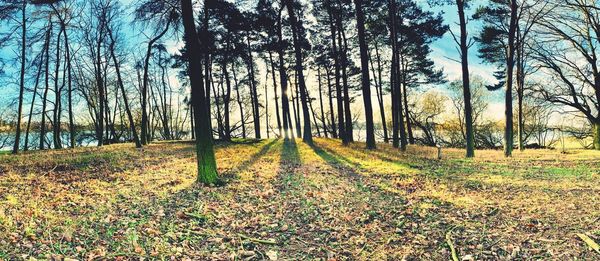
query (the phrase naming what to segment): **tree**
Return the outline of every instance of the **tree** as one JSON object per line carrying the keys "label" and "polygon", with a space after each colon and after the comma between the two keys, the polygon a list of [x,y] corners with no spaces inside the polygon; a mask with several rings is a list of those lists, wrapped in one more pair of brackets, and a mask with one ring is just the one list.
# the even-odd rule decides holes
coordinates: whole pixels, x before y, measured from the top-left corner
{"label": "tree", "polygon": [[107,28],[109,37],[111,42],[109,48],[111,57],[115,68],[115,72],[117,76],[117,83],[121,91],[123,96],[124,106],[126,111],[129,124],[134,140],[135,144],[137,148],[141,148],[142,145],[136,130],[135,123],[130,107],[122,77],[120,68],[121,64],[117,57],[115,51],[117,42],[113,27],[115,25],[109,25]]}
{"label": "tree", "polygon": [[[142,111],[141,134],[141,142],[144,146],[147,144],[149,139],[148,132],[148,124],[149,124],[147,108],[148,92],[149,66],[150,60],[152,53],[152,49],[156,42],[160,40],[168,31],[174,17],[169,17],[164,19],[166,20],[164,26],[161,31],[148,41],[147,46],[146,54],[144,59],[143,68],[142,93]],[[139,20],[142,15],[143,9],[139,8],[137,11]]]}
{"label": "tree", "polygon": [[404,114],[406,118],[406,127],[409,143],[414,145],[414,137],[412,123],[410,119],[409,92],[425,84],[440,84],[445,82],[445,78],[442,70],[436,69],[434,63],[429,57],[431,50],[429,46],[433,41],[441,37],[447,32],[448,28],[443,22],[441,14],[435,15],[431,12],[424,11],[413,1],[402,1],[399,7],[397,30],[398,37],[399,69],[399,75],[402,92]]}
{"label": "tree", "polygon": [[[333,111],[333,106],[330,106],[331,110],[331,117],[332,125],[337,125],[337,131],[333,133],[341,139],[343,144],[347,144],[349,142],[348,137],[346,134],[346,123],[345,118],[347,107],[345,109],[343,92],[341,70],[342,66],[341,61],[341,43],[338,42],[338,31],[337,18],[339,14],[338,8],[336,4],[339,1],[329,0],[325,0],[321,1],[315,1],[314,15],[319,23],[316,25],[322,25],[324,28],[316,28],[322,33],[318,34],[324,38],[324,46],[328,46],[329,51],[325,53],[320,53],[327,56],[330,61],[329,63],[333,69],[333,75],[334,79],[333,84],[329,84],[329,87],[333,87],[334,91],[330,91],[330,96],[335,92],[336,104],[336,112]],[[335,115],[337,112],[337,124],[335,121]]]}
{"label": "tree", "polygon": [[[445,142],[453,146],[464,146],[466,140],[468,136],[464,110],[466,109],[464,98],[464,89],[462,81],[454,81],[449,83],[448,88],[450,91],[450,99],[454,108],[456,119],[456,124],[452,123],[449,125],[454,125],[457,127],[455,131],[457,133],[446,133],[446,140],[455,140],[452,142]],[[484,114],[490,104],[487,99],[486,87],[487,85],[485,81],[481,76],[471,74],[470,79],[471,102],[472,114],[472,121],[474,132],[474,147],[483,147],[483,144],[478,144],[476,137],[478,136],[479,128],[487,124],[484,121]],[[447,130],[452,129],[447,127],[445,129]]]}
{"label": "tree", "polygon": [[196,30],[193,8],[191,0],[181,0],[181,16],[184,28],[184,38],[187,52],[188,66],[188,74],[192,96],[192,105],[194,109],[194,117],[196,124],[195,128],[196,136],[196,149],[198,169],[198,179],[201,183],[208,184],[214,184],[218,181],[217,174],[216,161],[214,151],[211,131],[208,127],[208,122],[210,119],[207,108],[204,86],[202,75],[202,67],[201,62],[202,58],[201,47],[198,34]]}
{"label": "tree", "polygon": [[399,59],[398,27],[397,4],[395,0],[389,0],[390,3],[388,11],[390,36],[390,42],[392,53],[392,58],[390,70],[390,82],[392,93],[391,92],[392,106],[392,111],[393,133],[392,138],[394,147],[399,148],[404,152],[406,149],[407,143],[405,126],[403,113],[402,98],[403,97],[401,92],[399,70],[400,66]]}
{"label": "tree", "polygon": [[472,46],[473,42],[469,40],[467,28],[468,21],[465,12],[469,6],[470,0],[432,0],[433,3],[440,4],[454,4],[457,9],[459,19],[460,35],[457,35],[451,30],[452,35],[454,40],[459,47],[459,52],[461,59],[463,96],[465,109],[464,110],[465,117],[464,117],[466,128],[466,157],[471,158],[475,156],[475,141],[473,125],[473,110],[471,100],[471,93],[469,77],[469,72],[468,49]]}
{"label": "tree", "polygon": [[[548,2],[539,0],[523,0],[516,2],[517,7],[515,24],[513,24],[514,34],[513,52],[514,79],[514,83],[517,96],[517,104],[518,116],[517,118],[518,146],[520,150],[524,150],[526,145],[524,141],[525,129],[525,123],[523,103],[524,103],[526,77],[537,70],[529,64],[532,52],[530,44],[530,40],[535,23],[546,11]],[[499,80],[499,83],[490,87],[491,90],[498,90],[506,85],[508,57],[509,53],[509,37],[511,25],[511,19],[506,19],[514,12],[511,2],[506,0],[492,0],[489,5],[479,8],[473,16],[476,19],[481,20],[484,24],[482,29],[475,39],[479,42],[479,55],[486,63],[495,64],[500,68],[496,75]]]}
{"label": "tree", "polygon": [[[19,20],[15,15],[15,11],[20,11],[20,26],[21,30],[20,47],[21,48],[20,53],[19,94],[17,104],[17,119],[15,137],[12,152],[13,154],[17,154],[20,147],[22,118],[23,110],[23,105],[25,86],[25,80],[27,57],[26,49],[27,47],[27,25],[28,21],[27,12],[28,1],[24,0],[7,0],[0,4],[0,20],[5,20],[10,19]],[[59,0],[34,0],[30,3],[37,5],[47,5],[59,2]]]}
{"label": "tree", "polygon": [[543,74],[548,78],[543,84],[533,90],[542,99],[560,106],[564,109],[571,109],[584,116],[591,125],[594,138],[593,146],[596,150],[600,150],[600,69],[598,65],[599,54],[597,48],[600,32],[596,29],[600,27],[600,5],[594,2],[579,0],[558,2],[549,12],[541,16],[537,24],[539,28],[535,36],[534,56]]}
{"label": "tree", "polygon": [[368,47],[366,41],[366,37],[364,21],[365,21],[363,10],[363,5],[362,0],[354,0],[357,23],[357,27],[360,49],[362,80],[362,88],[364,104],[366,124],[366,129],[367,135],[366,140],[368,149],[376,149],[374,130],[373,113],[372,109],[370,84],[369,65],[369,60]]}
{"label": "tree", "polygon": [[436,146],[439,144],[438,137],[439,136],[437,132],[436,127],[441,124],[441,116],[444,112],[449,98],[438,91],[432,90],[426,92],[418,98],[411,111],[410,117],[414,124],[421,132],[422,136],[415,136],[415,139],[421,144],[428,146]]}
{"label": "tree", "polygon": [[307,91],[304,74],[302,47],[301,39],[305,39],[304,34],[305,36],[304,28],[301,21],[297,17],[295,5],[297,4],[292,0],[284,0],[287,8],[293,35],[294,50],[296,63],[295,71],[298,78],[298,84],[297,88],[299,89],[303,114],[304,125],[303,136],[303,141],[308,144],[313,144],[310,116],[308,105]]}

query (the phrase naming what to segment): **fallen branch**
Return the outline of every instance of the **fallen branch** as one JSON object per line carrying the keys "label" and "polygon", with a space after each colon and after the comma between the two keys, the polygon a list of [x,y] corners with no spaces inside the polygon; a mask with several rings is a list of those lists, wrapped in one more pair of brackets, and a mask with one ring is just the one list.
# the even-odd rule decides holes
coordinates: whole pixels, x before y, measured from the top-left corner
{"label": "fallen branch", "polygon": [[446,242],[449,247],[451,252],[452,258],[453,261],[459,261],[458,254],[457,256],[456,250],[452,242],[451,235],[452,230],[451,230],[446,233]]}
{"label": "fallen branch", "polygon": [[590,249],[595,251],[600,254],[600,245],[599,245],[593,240],[591,238],[584,234],[579,233],[579,234],[576,235],[587,244]]}
{"label": "fallen branch", "polygon": [[273,240],[265,240],[254,238],[241,234],[238,233],[237,235],[241,238],[244,239],[249,240],[256,243],[267,244],[271,245],[275,245],[279,244],[275,241]]}

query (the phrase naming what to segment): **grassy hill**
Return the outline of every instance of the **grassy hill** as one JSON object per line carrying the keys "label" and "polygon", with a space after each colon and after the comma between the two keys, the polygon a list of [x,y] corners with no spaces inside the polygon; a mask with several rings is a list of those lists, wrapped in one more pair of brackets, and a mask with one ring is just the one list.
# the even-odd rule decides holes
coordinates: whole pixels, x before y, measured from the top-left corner
{"label": "grassy hill", "polygon": [[278,140],[217,145],[218,169],[227,183],[220,187],[204,187],[196,184],[193,143],[157,143],[138,151],[128,144],[70,150],[35,152],[17,156],[0,155],[0,259],[137,259],[141,257],[153,259],[306,259],[337,260],[352,259],[393,260],[408,259],[451,260],[451,245],[462,260],[501,259],[599,259],[600,254],[590,250],[575,234],[584,233],[597,242],[600,236],[600,151],[571,150],[566,154],[548,150],[527,151],[507,160],[500,151],[478,151],[476,159],[464,160],[462,150],[444,149],[442,160],[438,160],[436,148],[412,147],[404,154],[384,144],[375,151],[366,151],[362,143],[343,148],[338,141],[317,138],[314,146]]}

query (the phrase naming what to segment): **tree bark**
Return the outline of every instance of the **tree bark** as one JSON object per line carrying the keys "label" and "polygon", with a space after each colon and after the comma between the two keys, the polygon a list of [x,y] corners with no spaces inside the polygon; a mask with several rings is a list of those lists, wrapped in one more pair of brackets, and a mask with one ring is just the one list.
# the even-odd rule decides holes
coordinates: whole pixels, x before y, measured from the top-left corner
{"label": "tree bark", "polygon": [[338,28],[338,41],[340,45],[341,67],[342,75],[343,91],[344,115],[345,126],[344,131],[346,138],[344,145],[348,145],[348,143],[353,142],[353,123],[350,106],[350,100],[348,78],[347,68],[348,66],[348,59],[347,55],[348,51],[347,41],[344,29],[340,16],[337,20]]}
{"label": "tree bark", "polygon": [[56,49],[56,61],[54,79],[54,86],[55,98],[53,114],[53,138],[54,148],[58,149],[62,148],[61,139],[61,134],[60,111],[61,93],[61,89],[59,85],[59,80],[60,58],[60,48],[61,36],[65,28],[61,25],[57,38]]}
{"label": "tree bark", "polygon": [[275,63],[273,59],[272,53],[269,49],[268,54],[269,52],[269,59],[272,73],[272,77],[275,103],[276,117],[278,129],[278,133],[279,137],[282,137],[282,131],[283,133],[279,104],[279,99],[277,89],[278,89],[276,77],[276,72]]}
{"label": "tree bark", "polygon": [[282,97],[282,105],[283,127],[284,139],[289,139],[290,135],[291,122],[289,105],[288,90],[288,80],[284,59],[285,52],[285,48],[283,40],[281,11],[280,9],[278,20],[278,40],[279,44],[277,49],[279,61],[279,72]]}
{"label": "tree bark", "polygon": [[237,79],[237,75],[235,65],[234,67],[235,63],[234,61],[232,64],[232,71],[234,82],[236,93],[236,97],[238,105],[240,112],[241,118],[242,134],[242,138],[245,139],[247,137],[245,125],[246,125],[245,120],[244,112],[243,109],[243,105],[240,94],[239,89],[239,84]]}
{"label": "tree bark", "polygon": [[326,75],[327,79],[328,93],[330,120],[330,124],[332,136],[337,139],[338,137],[336,129],[336,122],[334,109],[333,104],[333,93],[331,80],[330,75],[330,70],[326,68]]}
{"label": "tree bark", "polygon": [[42,99],[42,110],[40,128],[40,141],[39,146],[40,150],[44,150],[45,145],[46,127],[46,115],[47,97],[49,88],[49,48],[51,36],[52,28],[52,22],[50,22],[46,33],[46,39],[44,51],[45,51],[45,67],[44,71],[45,75],[45,87]]}
{"label": "tree bark", "polygon": [[[25,133],[24,150],[24,151],[28,151],[29,147],[29,137],[31,124],[33,117],[33,111],[37,95],[38,88],[44,62],[44,57],[40,56],[38,68],[38,71],[36,77],[33,93],[29,111],[27,124]],[[46,52],[45,51],[46,46],[44,45],[42,52],[42,54]]]}
{"label": "tree bark", "polygon": [[[318,77],[319,97],[320,106],[321,120],[325,137],[328,138],[328,127],[326,123],[326,120],[324,110],[323,94],[321,70],[320,65],[317,69]],[[315,124],[319,124],[316,121]]]}
{"label": "tree bark", "polygon": [[[337,28],[335,24],[334,10],[332,6],[330,1],[327,1],[327,9],[330,27],[331,37],[331,44],[332,54],[334,59],[335,79],[336,100],[337,104],[338,124],[338,132],[339,136],[342,140],[342,143],[346,144],[348,143],[347,136],[345,132],[344,108],[341,83],[341,78],[340,69],[341,71],[340,58],[336,39],[337,35]],[[334,114],[333,110],[331,113]]]}
{"label": "tree bark", "polygon": [[249,32],[246,37],[247,38],[248,58],[248,64],[250,80],[251,91],[251,95],[253,108],[253,115],[254,121],[253,119],[255,134],[255,139],[261,139],[260,113],[259,106],[257,89],[255,77],[254,63],[253,58]]}
{"label": "tree bark", "polygon": [[208,127],[208,122],[210,119],[206,105],[204,85],[202,77],[202,66],[200,62],[202,58],[200,43],[198,41],[198,35],[196,30],[192,4],[191,0],[181,0],[182,17],[184,28],[184,37],[188,53],[187,58],[189,63],[188,68],[188,74],[190,81],[192,97],[192,103],[194,107],[194,115],[196,122],[196,147],[198,170],[198,180],[205,184],[213,184],[217,182],[217,170],[212,138],[211,131]]}
{"label": "tree bark", "polygon": [[[170,20],[166,25],[164,30],[160,32],[157,36],[153,38],[148,42],[147,49],[144,62],[144,69],[142,83],[142,104],[141,135],[141,143],[144,145],[148,144],[149,140],[148,135],[148,124],[149,122],[147,109],[148,83],[149,64],[151,56],[152,50],[153,45],[165,35],[168,31],[170,27]],[[201,73],[201,69],[199,72]]]}
{"label": "tree bark", "polygon": [[368,47],[366,42],[363,7],[362,0],[354,0],[356,14],[358,35],[359,41],[361,61],[362,83],[362,89],[365,112],[366,124],[366,137],[367,149],[375,149],[376,147],[374,131],[374,126],[370,86],[369,63],[369,58]]}
{"label": "tree bark", "polygon": [[387,143],[389,142],[389,138],[388,134],[387,123],[385,113],[384,103],[383,96],[382,77],[382,73],[381,60],[379,53],[379,48],[377,43],[375,40],[375,48],[377,63],[377,70],[376,70],[371,57],[370,57],[372,70],[373,73],[376,92],[377,99],[379,108],[383,131],[384,137],[384,142]]}
{"label": "tree bark", "polygon": [[516,0],[511,0],[509,1],[511,12],[508,37],[507,64],[505,103],[506,108],[505,115],[506,124],[505,125],[505,142],[504,153],[506,157],[512,156],[513,146],[514,146],[513,123],[513,100],[512,96],[513,80],[515,45],[515,38],[517,22],[517,5]]}
{"label": "tree bark", "polygon": [[120,70],[120,64],[116,57],[115,50],[115,46],[116,42],[109,26],[108,30],[109,36],[111,40],[110,49],[111,56],[115,67],[115,72],[117,76],[117,83],[122,93],[123,97],[124,104],[130,127],[131,132],[133,136],[136,148],[141,148],[142,146],[141,142],[138,135],[135,127],[135,123],[132,115],[127,96],[127,93],[125,89]]}
{"label": "tree bark", "polygon": [[26,51],[26,45],[27,41],[26,36],[27,30],[26,21],[27,23],[26,11],[27,1],[23,1],[22,6],[22,24],[21,29],[22,27],[21,51],[21,60],[20,79],[20,83],[18,103],[17,123],[16,128],[15,139],[13,148],[12,153],[17,154],[19,150],[20,143],[21,129],[22,111],[23,105],[23,100],[25,85],[24,87],[25,77]]}
{"label": "tree bark", "polygon": [[304,76],[304,72],[302,52],[302,47],[300,43],[300,32],[302,25],[301,21],[298,20],[293,6],[292,0],[285,0],[292,29],[296,62],[296,66],[295,70],[298,78],[298,86],[300,94],[301,102],[302,107],[304,124],[303,135],[303,141],[311,146],[313,144],[312,135],[310,116],[308,105],[307,94],[307,90]]}
{"label": "tree bark", "polygon": [[475,156],[474,130],[473,125],[473,111],[471,101],[471,95],[469,75],[468,56],[468,51],[469,45],[467,37],[467,21],[465,15],[465,5],[464,0],[456,0],[457,10],[458,8],[460,31],[461,31],[460,40],[460,46],[461,60],[462,72],[463,92],[465,111],[466,143],[466,157],[471,158]]}

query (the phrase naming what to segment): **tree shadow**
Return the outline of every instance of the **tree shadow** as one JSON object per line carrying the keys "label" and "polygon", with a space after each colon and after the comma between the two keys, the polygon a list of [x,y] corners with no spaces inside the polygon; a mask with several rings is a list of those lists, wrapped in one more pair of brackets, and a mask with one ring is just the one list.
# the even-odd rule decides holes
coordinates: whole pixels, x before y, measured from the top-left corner
{"label": "tree shadow", "polygon": [[317,156],[319,156],[323,160],[329,165],[334,168],[339,169],[343,169],[345,173],[349,174],[353,178],[363,178],[355,169],[360,168],[360,164],[352,161],[345,157],[336,153],[329,149],[320,146],[314,143],[310,146]]}
{"label": "tree shadow", "polygon": [[[256,163],[260,159],[271,151],[272,147],[280,140],[274,139],[269,142],[269,143],[262,145],[261,149],[257,152],[253,154],[245,161],[241,162],[238,166],[231,169],[223,173],[221,177],[225,183],[229,180],[237,178],[239,173],[241,173],[247,170]],[[247,143],[250,144],[252,143]]]}
{"label": "tree shadow", "polygon": [[296,172],[301,166],[302,162],[296,141],[293,139],[287,139],[283,142],[280,154],[279,169],[275,180],[273,180],[273,185],[278,188],[280,192],[288,191],[301,184],[303,177]]}
{"label": "tree shadow", "polygon": [[288,140],[284,140],[281,152],[280,163],[283,164],[300,164],[301,162],[297,144],[295,140],[296,139],[286,139]]}

